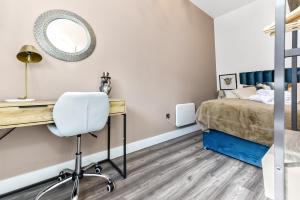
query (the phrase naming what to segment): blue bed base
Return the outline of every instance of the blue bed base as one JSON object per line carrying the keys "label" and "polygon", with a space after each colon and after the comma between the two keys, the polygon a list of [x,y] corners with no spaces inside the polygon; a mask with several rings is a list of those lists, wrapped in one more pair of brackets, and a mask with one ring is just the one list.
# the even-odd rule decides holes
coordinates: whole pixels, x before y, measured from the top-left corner
{"label": "blue bed base", "polygon": [[246,140],[230,135],[220,131],[214,130],[210,130],[203,133],[203,145],[205,149],[213,150],[214,151],[231,157],[247,163],[261,168],[261,161],[266,152],[268,151],[269,147],[264,145],[259,144]]}

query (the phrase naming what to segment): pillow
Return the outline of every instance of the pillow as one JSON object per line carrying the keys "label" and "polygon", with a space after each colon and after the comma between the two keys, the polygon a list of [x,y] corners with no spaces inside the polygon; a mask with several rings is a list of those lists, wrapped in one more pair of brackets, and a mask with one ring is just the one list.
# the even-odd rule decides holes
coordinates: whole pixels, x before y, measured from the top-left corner
{"label": "pillow", "polygon": [[252,86],[253,87],[239,88],[236,90],[234,90],[235,95],[239,98],[242,99],[248,99],[248,97],[249,97],[256,94],[256,87]]}
{"label": "pillow", "polygon": [[[263,84],[270,86],[273,91],[275,88],[275,86],[274,82],[267,82]],[[288,90],[290,84],[286,83],[285,84],[285,90]]]}
{"label": "pillow", "polygon": [[[288,91],[290,91],[291,92],[291,89],[292,89],[292,83],[290,83],[288,84]],[[298,84],[298,83],[297,84]],[[297,88],[298,89],[298,88]],[[298,91],[298,90],[297,90]]]}
{"label": "pillow", "polygon": [[[297,83],[297,101],[299,104],[300,100],[300,83]],[[292,93],[292,88],[290,83],[290,88],[289,86],[288,91]]]}
{"label": "pillow", "polygon": [[260,83],[256,84],[255,88],[256,86],[256,90],[264,89],[267,90],[272,90],[271,86],[263,83]]}
{"label": "pillow", "polygon": [[270,86],[269,87],[272,89],[270,90],[274,90],[275,86],[274,82],[267,82],[263,84]]}
{"label": "pillow", "polygon": [[255,85],[241,85],[237,88],[243,88],[252,87],[256,87],[256,91],[257,90],[261,89],[272,90],[271,82],[270,84],[268,83],[258,83],[254,86]]}
{"label": "pillow", "polygon": [[240,98],[236,95],[236,91],[235,93],[236,90],[224,90],[225,96],[224,98],[228,98],[232,99],[233,98]]}
{"label": "pillow", "polygon": [[249,87],[253,87],[253,85],[245,85],[242,84],[238,85],[238,88],[244,88]]}

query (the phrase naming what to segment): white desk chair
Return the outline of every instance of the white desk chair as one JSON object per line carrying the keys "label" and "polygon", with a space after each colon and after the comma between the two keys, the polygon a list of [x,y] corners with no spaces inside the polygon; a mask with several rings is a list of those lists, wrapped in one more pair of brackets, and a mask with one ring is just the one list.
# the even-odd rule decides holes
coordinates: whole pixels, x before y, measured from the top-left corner
{"label": "white desk chair", "polygon": [[[75,170],[65,169],[60,174],[60,181],[48,187],[37,195],[36,200],[40,199],[45,194],[61,185],[73,180],[74,182],[73,190],[71,196],[72,200],[78,199],[79,191],[79,180],[84,177],[98,177],[106,180],[107,188],[108,192],[112,192],[114,188],[114,183],[110,178],[103,174],[101,174],[101,168],[98,163],[93,163],[83,168],[82,166],[81,143],[81,134],[84,134],[103,129],[108,119],[109,111],[109,101],[108,97],[105,93],[97,92],[80,93],[78,92],[67,92],[60,97],[54,107],[53,113],[53,117],[55,124],[48,125],[49,130],[54,134],[60,137],[64,137],[77,136],[77,147],[75,163]],[[95,174],[86,173],[86,170],[94,166],[95,166],[96,172]]]}

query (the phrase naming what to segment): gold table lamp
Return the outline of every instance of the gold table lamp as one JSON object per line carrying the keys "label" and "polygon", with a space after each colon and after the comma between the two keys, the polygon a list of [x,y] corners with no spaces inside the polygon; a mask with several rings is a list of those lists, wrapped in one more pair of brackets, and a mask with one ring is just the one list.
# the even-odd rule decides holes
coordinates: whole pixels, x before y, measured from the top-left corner
{"label": "gold table lamp", "polygon": [[24,63],[25,63],[25,96],[18,99],[22,99],[26,100],[28,96],[28,63],[37,63],[41,61],[42,59],[42,57],[38,52],[34,46],[30,45],[24,45],[20,50],[16,57],[17,57],[18,60]]}

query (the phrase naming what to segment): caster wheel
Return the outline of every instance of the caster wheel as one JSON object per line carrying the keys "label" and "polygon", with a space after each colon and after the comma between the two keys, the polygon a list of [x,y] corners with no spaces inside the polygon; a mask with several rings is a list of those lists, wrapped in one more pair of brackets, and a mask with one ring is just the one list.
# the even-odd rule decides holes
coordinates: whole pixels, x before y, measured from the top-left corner
{"label": "caster wheel", "polygon": [[112,191],[116,188],[115,187],[113,182],[108,182],[106,186],[108,192],[114,192]]}
{"label": "caster wheel", "polygon": [[95,171],[97,174],[101,174],[102,170],[101,166],[97,165],[95,167]]}
{"label": "caster wheel", "polygon": [[67,178],[67,174],[62,172],[60,172],[58,178],[59,181],[61,181]]}

